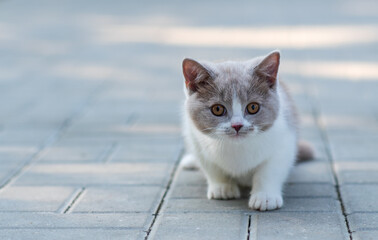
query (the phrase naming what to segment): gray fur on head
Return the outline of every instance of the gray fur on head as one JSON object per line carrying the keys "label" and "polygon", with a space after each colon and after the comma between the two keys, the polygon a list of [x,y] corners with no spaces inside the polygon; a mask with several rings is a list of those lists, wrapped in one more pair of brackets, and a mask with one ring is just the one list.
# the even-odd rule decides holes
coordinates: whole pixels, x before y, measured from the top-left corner
{"label": "gray fur on head", "polygon": [[[241,106],[243,121],[246,121],[246,126],[240,130],[240,135],[246,135],[252,132],[264,131],[270,128],[277,117],[279,109],[279,99],[277,89],[278,82],[277,78],[280,56],[280,52],[276,51],[263,58],[257,58],[243,62],[228,62],[216,63],[204,62],[200,63],[190,59],[183,60],[183,69],[187,91],[188,92],[186,106],[195,125],[202,132],[216,137],[229,134],[233,130],[231,127],[231,121],[236,112],[240,112],[240,109],[233,109],[234,106]],[[216,104],[220,104],[226,108],[226,114],[223,116],[215,116],[211,111],[211,107]],[[245,110],[248,104],[253,102],[259,103],[260,108],[256,114],[250,114]],[[234,101],[238,101],[238,105],[235,105]]]}

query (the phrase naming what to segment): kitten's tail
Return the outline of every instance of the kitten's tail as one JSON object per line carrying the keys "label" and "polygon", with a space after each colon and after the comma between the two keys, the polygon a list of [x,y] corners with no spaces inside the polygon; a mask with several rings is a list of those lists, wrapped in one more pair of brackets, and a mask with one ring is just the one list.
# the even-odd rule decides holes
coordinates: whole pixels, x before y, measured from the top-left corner
{"label": "kitten's tail", "polygon": [[298,142],[298,143],[297,162],[301,162],[310,160],[314,158],[315,154],[314,150],[311,144],[305,141],[302,140]]}

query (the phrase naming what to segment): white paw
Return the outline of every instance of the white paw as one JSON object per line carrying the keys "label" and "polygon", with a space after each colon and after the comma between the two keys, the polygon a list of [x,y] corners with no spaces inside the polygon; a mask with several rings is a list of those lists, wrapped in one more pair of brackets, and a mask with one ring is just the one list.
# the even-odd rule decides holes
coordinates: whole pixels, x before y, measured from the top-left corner
{"label": "white paw", "polygon": [[258,192],[256,193],[252,193],[248,204],[250,208],[261,211],[272,210],[276,209],[281,208],[283,204],[283,200],[281,194],[275,194],[263,192]]}
{"label": "white paw", "polygon": [[240,198],[240,192],[239,187],[235,184],[225,183],[219,183],[215,184],[212,184],[208,186],[208,190],[207,195],[208,199],[235,199]]}
{"label": "white paw", "polygon": [[198,163],[197,162],[194,156],[190,154],[188,154],[184,156],[181,161],[181,165],[184,169],[189,170],[195,170],[199,169]]}

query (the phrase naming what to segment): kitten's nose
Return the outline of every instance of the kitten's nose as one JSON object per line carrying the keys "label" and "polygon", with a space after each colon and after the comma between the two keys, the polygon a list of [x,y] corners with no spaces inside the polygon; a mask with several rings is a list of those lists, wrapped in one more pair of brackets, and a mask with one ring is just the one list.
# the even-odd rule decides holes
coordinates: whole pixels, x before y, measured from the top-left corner
{"label": "kitten's nose", "polygon": [[239,132],[239,130],[244,126],[241,124],[235,124],[231,125],[232,127],[233,128],[237,131],[235,132]]}

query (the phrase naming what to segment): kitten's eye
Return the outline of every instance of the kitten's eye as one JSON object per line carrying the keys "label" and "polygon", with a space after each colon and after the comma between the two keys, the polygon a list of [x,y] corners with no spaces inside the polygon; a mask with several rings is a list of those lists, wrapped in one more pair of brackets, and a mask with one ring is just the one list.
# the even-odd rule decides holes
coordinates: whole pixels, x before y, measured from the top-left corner
{"label": "kitten's eye", "polygon": [[246,110],[247,108],[247,112],[250,114],[256,114],[259,110],[259,104],[254,102],[253,102],[249,104],[248,103]]}
{"label": "kitten's eye", "polygon": [[225,107],[219,104],[216,104],[212,106],[211,109],[212,113],[216,116],[220,116],[224,115],[226,111]]}

